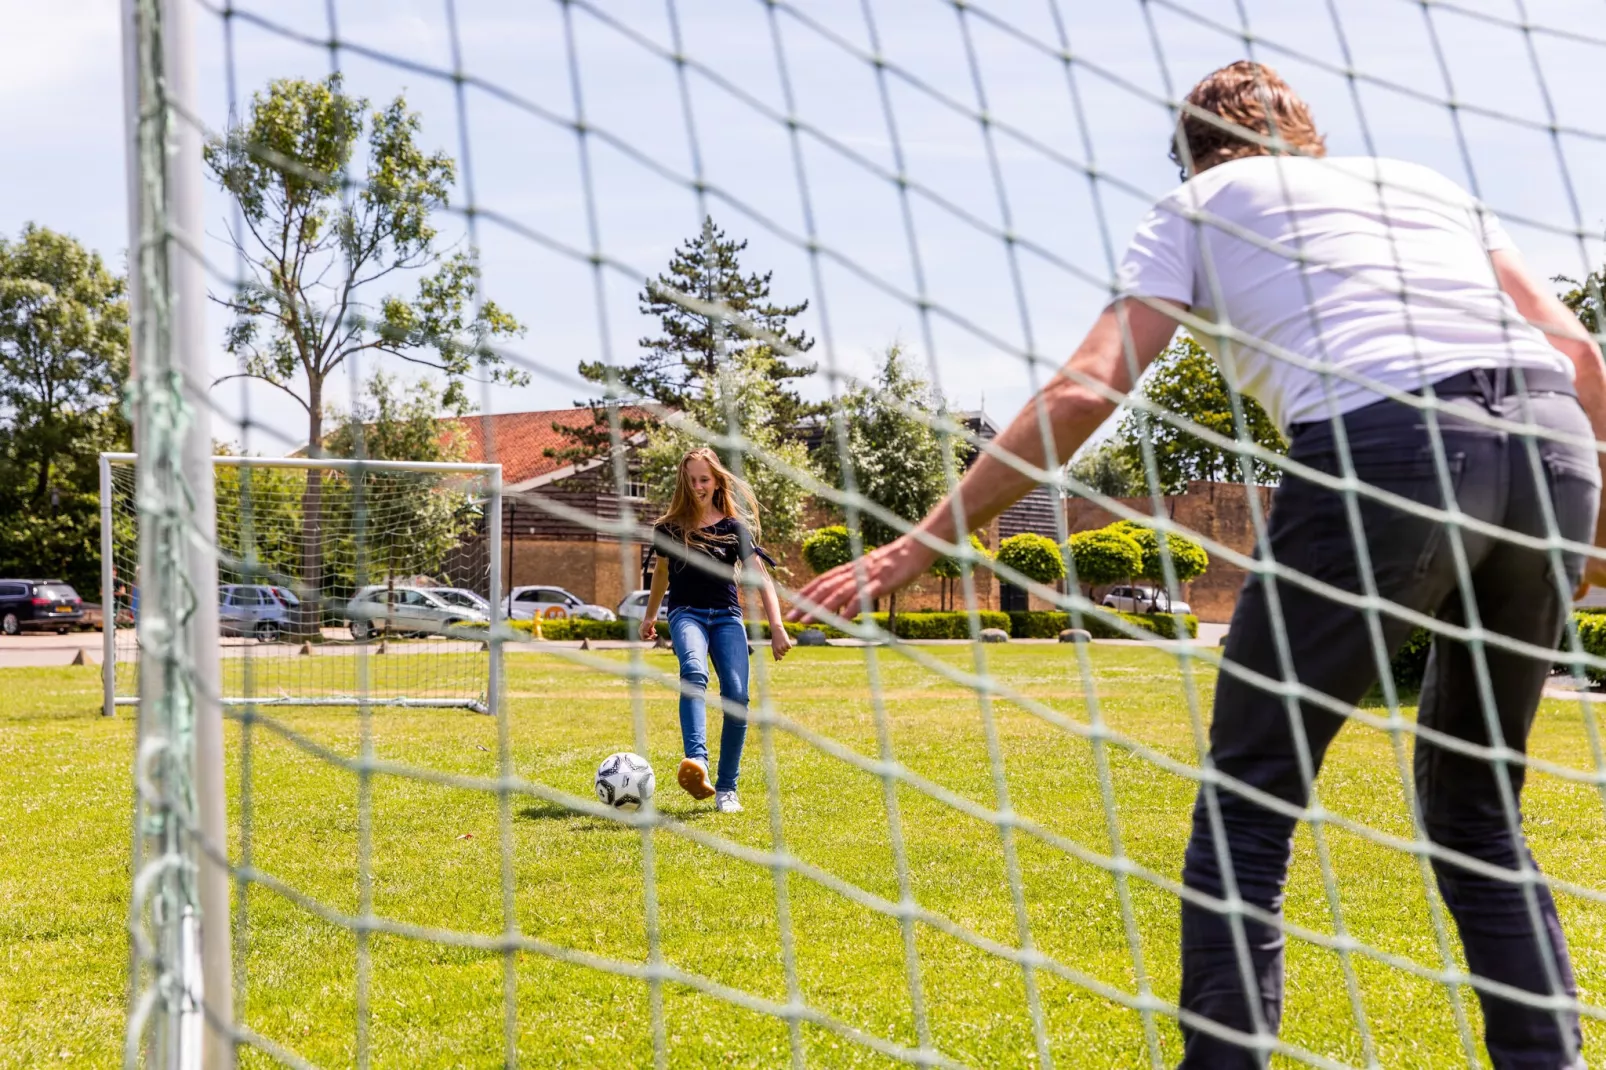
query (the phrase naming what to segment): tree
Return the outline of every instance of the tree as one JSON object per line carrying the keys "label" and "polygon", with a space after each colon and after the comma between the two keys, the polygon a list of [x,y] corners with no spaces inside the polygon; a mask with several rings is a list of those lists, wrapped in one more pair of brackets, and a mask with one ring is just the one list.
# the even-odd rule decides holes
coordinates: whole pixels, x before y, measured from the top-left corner
{"label": "tree", "polygon": [[1565,276],[1557,276],[1551,281],[1568,285],[1568,289],[1557,296],[1578,316],[1585,328],[1592,334],[1599,336],[1602,331],[1602,296],[1606,283],[1606,268],[1592,273],[1581,281]]}
{"label": "tree", "polygon": [[1093,587],[1126,580],[1138,574],[1142,568],[1143,554],[1139,544],[1125,532],[1112,527],[1077,533],[1070,538],[1067,545],[1077,581],[1084,586],[1086,595],[1091,599]]}
{"label": "tree", "polygon": [[[1161,550],[1161,534],[1154,529],[1129,521],[1120,521],[1109,526],[1125,534],[1137,543],[1142,554],[1142,561],[1136,576],[1163,588],[1167,582],[1164,559]],[[1167,533],[1163,538],[1171,559],[1172,570],[1178,583],[1188,582],[1205,572],[1209,564],[1208,554],[1198,542],[1179,534]]]}
{"label": "tree", "polygon": [[[490,343],[522,332],[516,320],[480,294],[479,268],[470,255],[443,251],[432,219],[436,210],[447,206],[457,167],[446,152],[427,153],[416,143],[421,121],[399,95],[383,108],[370,111],[368,100],[345,95],[339,74],[320,81],[279,78],[254,95],[246,118],[206,148],[205,158],[216,180],[238,205],[244,230],[229,233],[246,266],[246,280],[219,302],[234,315],[226,335],[226,351],[240,363],[235,377],[257,378],[293,398],[306,412],[308,453],[322,453],[328,378],[359,353],[386,356],[437,370],[445,375],[444,407],[461,411],[466,401],[464,380],[477,373],[509,385],[528,379],[497,356]],[[321,476],[314,468],[305,483],[302,581],[315,592],[322,587]],[[373,287],[416,276],[416,289],[409,298],[390,293],[373,301]],[[360,141],[366,151],[354,192],[345,187]]]}
{"label": "tree", "polygon": [[1041,585],[1055,584],[1066,576],[1065,564],[1060,550],[1053,540],[1039,534],[1024,532],[1001,541],[997,557],[998,563]]}
{"label": "tree", "polygon": [[[933,564],[929,571],[941,581],[940,605],[943,610],[952,610],[954,602],[953,581],[962,577],[963,573],[962,563],[957,556],[941,556]],[[977,533],[970,533],[969,544],[974,554],[981,560],[990,560],[993,556],[982,541]]]}
{"label": "tree", "polygon": [[0,239],[0,456],[0,573],[62,578],[84,593],[99,588],[99,452],[130,449],[129,427],[119,405],[127,373],[128,317],[124,279],[108,270],[101,258],[68,236],[29,223],[16,240]]}
{"label": "tree", "polygon": [[[1160,417],[1134,408],[1125,413],[1115,435],[1119,455],[1132,472],[1144,473],[1142,442],[1152,443],[1162,494],[1184,493],[1190,481],[1245,482],[1237,452],[1218,447],[1173,425]],[[1180,337],[1165,351],[1139,382],[1137,393],[1148,402],[1227,438],[1236,438],[1230,390],[1214,360],[1192,338]],[[1245,430],[1252,441],[1278,453],[1286,452],[1286,444],[1262,407],[1248,395],[1240,395]],[[1276,483],[1279,473],[1274,466],[1251,459],[1250,478],[1256,484]]]}
{"label": "tree", "polygon": [[[390,583],[416,575],[437,575],[450,552],[478,527],[484,509],[470,494],[432,474],[404,471],[373,471],[333,473],[327,491],[328,515],[350,518],[330,536],[328,550],[331,579],[343,591],[356,589],[358,581]],[[460,461],[466,456],[467,442],[454,424],[443,428],[437,416],[445,402],[445,390],[427,380],[409,385],[407,397],[397,394],[395,380],[378,373],[368,382],[366,399],[345,416],[325,443],[329,455],[356,458],[429,462]],[[361,531],[356,523],[359,502],[365,514]]]}
{"label": "tree", "polygon": [[[771,302],[772,272],[744,274],[739,260],[748,243],[731,239],[707,216],[699,233],[676,249],[666,272],[647,282],[639,298],[641,313],[658,318],[661,334],[640,339],[642,354],[636,363],[612,368],[620,387],[629,394],[653,401],[670,410],[683,410],[694,403],[731,354],[760,346],[772,355],[766,370],[773,386],[771,410],[778,429],[787,433],[818,407],[804,404],[791,382],[814,373],[815,365],[792,354],[809,351],[815,341],[791,322],[808,308],[807,300],[792,306]],[[601,400],[588,403],[598,413],[594,427],[568,433],[578,444],[560,455],[576,461],[608,453],[610,438]],[[603,361],[581,361],[578,371],[587,381],[607,385],[611,368]],[[627,419],[622,426],[627,433],[649,429],[645,421]],[[728,315],[718,315],[711,306],[723,306]],[[729,315],[739,316],[744,322],[732,322]]]}
{"label": "tree", "polygon": [[850,538],[847,528],[842,525],[832,525],[810,531],[802,542],[801,550],[805,562],[815,574],[822,574],[853,560]]}
{"label": "tree", "polygon": [[[847,491],[849,470],[857,493],[906,523],[897,527],[866,511],[856,517],[866,546],[881,546],[900,536],[906,527],[920,521],[946,494],[946,471],[954,465],[954,439],[940,437],[933,425],[945,408],[928,383],[913,371],[899,345],[886,349],[873,386],[855,388],[838,402],[846,433],[846,451],[823,450],[826,476],[839,489]],[[895,593],[889,599],[889,629],[897,608]]]}
{"label": "tree", "polygon": [[1146,494],[1147,489],[1140,458],[1138,467],[1134,468],[1130,458],[1123,452],[1118,442],[1106,441],[1091,449],[1085,449],[1076,455],[1067,467],[1067,476],[1086,487],[1093,493],[1113,498],[1134,497]]}
{"label": "tree", "polygon": [[709,444],[709,435],[740,434],[744,446],[740,449],[715,444],[723,462],[749,482],[759,506],[763,538],[782,541],[792,539],[800,530],[807,493],[803,482],[781,468],[812,474],[814,467],[804,443],[784,435],[776,409],[785,403],[779,398],[773,371],[774,356],[766,346],[753,344],[730,355],[710,376],[699,379],[679,409],[662,421],[650,425],[648,444],[642,454],[643,476],[653,500],[668,503],[678,474],[679,463],[686,450]]}

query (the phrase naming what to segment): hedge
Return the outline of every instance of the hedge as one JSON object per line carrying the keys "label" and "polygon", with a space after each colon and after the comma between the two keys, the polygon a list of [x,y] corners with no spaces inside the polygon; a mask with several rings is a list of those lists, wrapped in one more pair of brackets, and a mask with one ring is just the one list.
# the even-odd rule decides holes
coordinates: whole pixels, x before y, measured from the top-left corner
{"label": "hedge", "polygon": [[[1128,632],[1120,629],[1110,618],[1116,618],[1139,629],[1167,639],[1176,638],[1175,621],[1171,614],[1133,614],[1101,610],[1097,612],[1086,612],[1081,615],[1081,626],[1094,638],[1133,638]],[[1016,611],[1008,614],[1010,621],[1010,635],[1015,638],[1055,638],[1066,628],[1075,627],[1068,613],[1044,611]],[[1182,618],[1188,638],[1198,637],[1198,618],[1188,614]]]}
{"label": "hedge", "polygon": [[997,554],[997,564],[1016,571],[1027,579],[1042,585],[1054,584],[1066,575],[1065,563],[1059,548],[1053,540],[1039,534],[1027,532],[1015,535],[1002,541]]}

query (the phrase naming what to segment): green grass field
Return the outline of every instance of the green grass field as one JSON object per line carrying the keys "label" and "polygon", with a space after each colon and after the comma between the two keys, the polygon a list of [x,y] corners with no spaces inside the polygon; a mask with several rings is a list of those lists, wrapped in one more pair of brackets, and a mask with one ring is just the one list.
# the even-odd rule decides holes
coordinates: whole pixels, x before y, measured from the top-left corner
{"label": "green grass field", "polygon": [[[120,1059],[127,960],[132,718],[100,719],[97,669],[0,670],[8,702],[0,716],[0,1066],[113,1065]],[[374,912],[393,920],[494,937],[503,927],[497,800],[491,794],[382,775],[372,781],[372,892]],[[647,959],[641,833],[531,796],[513,800],[513,871],[518,929],[533,939],[631,964]],[[778,1004],[788,999],[774,875],[663,828],[653,833],[662,952],[668,964]],[[499,955],[379,934],[371,938],[370,1043],[374,1066],[491,1066],[501,1060],[504,963]],[[356,1055],[356,939],[257,886],[244,902],[243,1022],[319,1066],[349,1066]],[[259,726],[250,733],[252,863],[304,894],[347,914],[358,910],[358,779]],[[798,989],[810,1007],[900,1045],[918,1043],[899,922],[797,874],[786,881]],[[803,862],[886,901],[900,898],[881,780],[777,728],[770,734],[785,847]],[[510,726],[518,774],[583,797],[600,758],[633,745],[631,690],[620,677],[553,654],[509,657]],[[516,959],[518,1042],[523,1065],[539,1068],[652,1065],[646,983],[520,952]],[[923,924],[914,937],[930,1039],[951,1058],[972,1066],[1023,1067],[1037,1064],[1020,968]],[[897,792],[912,894],[920,905],[985,939],[1018,946],[1019,933],[998,829],[905,786]],[[1015,837],[1026,914],[1037,949],[1065,966],[1131,992],[1135,973],[1111,876],[1029,836]],[[972,692],[884,651],[878,672],[896,756],[917,774],[988,809],[997,803],[981,711]],[[1012,704],[997,702],[993,710],[1011,800],[1018,813],[1098,853],[1110,848],[1090,745]],[[1413,859],[1336,829],[1328,835],[1349,931],[1367,944],[1436,968],[1440,960],[1422,880]],[[1137,646],[1096,645],[1089,650],[1102,711],[1112,726],[1183,762],[1195,759],[1187,700],[1174,657]],[[802,648],[771,674],[776,708],[806,728],[872,758],[879,749],[864,651]],[[1360,988],[1383,1066],[1434,1067],[1465,1063],[1444,987],[1358,957]],[[790,1042],[785,1022],[670,983],[663,994],[671,1066],[785,1066]],[[773,847],[764,734],[750,732],[741,815],[716,815],[672,785],[680,744],[672,694],[650,687],[644,694],[661,808],[689,828],[761,852]],[[1042,971],[1036,979],[1057,1066],[1149,1066],[1138,1014]],[[1110,752],[1123,846],[1139,864],[1178,877],[1194,787],[1142,759]],[[497,774],[496,722],[462,711],[377,710],[370,723],[377,757],[458,775]],[[1606,888],[1601,797],[1587,788],[1533,776],[1526,801],[1535,853],[1550,874]],[[1347,1064],[1363,1059],[1335,953],[1292,940],[1284,1039]],[[1398,774],[1386,737],[1352,725],[1333,748],[1321,783],[1327,806],[1382,831],[1410,835]],[[1066,646],[1014,644],[985,650],[989,672],[1019,691],[1083,723],[1088,711],[1074,651]],[[1131,892],[1144,964],[1158,996],[1176,999],[1177,906],[1172,896],[1135,881]],[[1560,896],[1584,1000],[1606,1005],[1606,908]],[[1301,829],[1289,892],[1289,918],[1323,932],[1333,928],[1309,832]],[[1588,769],[1589,753],[1578,706],[1547,701],[1533,746],[1541,756]],[[363,730],[355,711],[276,709],[282,723],[348,757],[358,754]],[[888,1066],[893,1061],[811,1024],[801,1029],[809,1066]],[[231,815],[239,848],[241,728],[230,725]],[[923,654],[968,671],[971,649],[922,647]],[[1586,1056],[1606,1059],[1606,1027],[1586,1024]],[[1180,1056],[1175,1024],[1158,1020],[1163,1060]],[[1207,710],[1212,672],[1199,666],[1195,676]],[[652,653],[648,666],[673,671],[668,653]],[[594,654],[598,664],[625,665],[624,654]]]}

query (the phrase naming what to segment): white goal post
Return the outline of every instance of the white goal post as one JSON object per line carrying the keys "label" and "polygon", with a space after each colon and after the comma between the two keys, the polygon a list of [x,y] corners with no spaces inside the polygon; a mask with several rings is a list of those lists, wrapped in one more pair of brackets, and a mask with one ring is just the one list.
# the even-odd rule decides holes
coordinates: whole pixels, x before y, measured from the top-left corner
{"label": "white goal post", "polygon": [[[502,622],[501,529],[501,465],[470,463],[214,456],[221,702],[226,705],[455,707],[490,713],[500,691],[499,657],[491,638]],[[104,453],[100,459],[104,714],[139,702],[139,525],[135,491],[136,453]]]}

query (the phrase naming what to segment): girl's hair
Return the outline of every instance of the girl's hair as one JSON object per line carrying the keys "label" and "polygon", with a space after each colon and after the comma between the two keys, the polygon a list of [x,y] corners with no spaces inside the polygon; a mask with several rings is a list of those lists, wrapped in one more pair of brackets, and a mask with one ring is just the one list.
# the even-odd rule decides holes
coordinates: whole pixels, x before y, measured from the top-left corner
{"label": "girl's hair", "polygon": [[715,485],[710,504],[723,516],[739,520],[748,528],[755,543],[760,539],[760,522],[756,500],[748,484],[729,471],[721,462],[715,451],[707,447],[697,447],[687,451],[679,462],[675,487],[668,508],[656,523],[674,530],[689,548],[691,541],[706,542],[710,538],[698,531],[700,509],[692,493],[687,468],[692,461],[701,460],[710,468]]}
{"label": "girl's hair", "polygon": [[[1325,139],[1318,133],[1307,105],[1271,67],[1249,61],[1239,61],[1217,70],[1202,80],[1188,94],[1171,144],[1170,157],[1182,169],[1185,180],[1190,163],[1195,174],[1219,164],[1243,157],[1275,154],[1278,149],[1239,134],[1239,129],[1273,141],[1294,154],[1316,157],[1325,156]],[[1216,117],[1218,122],[1201,115],[1200,111]]]}

